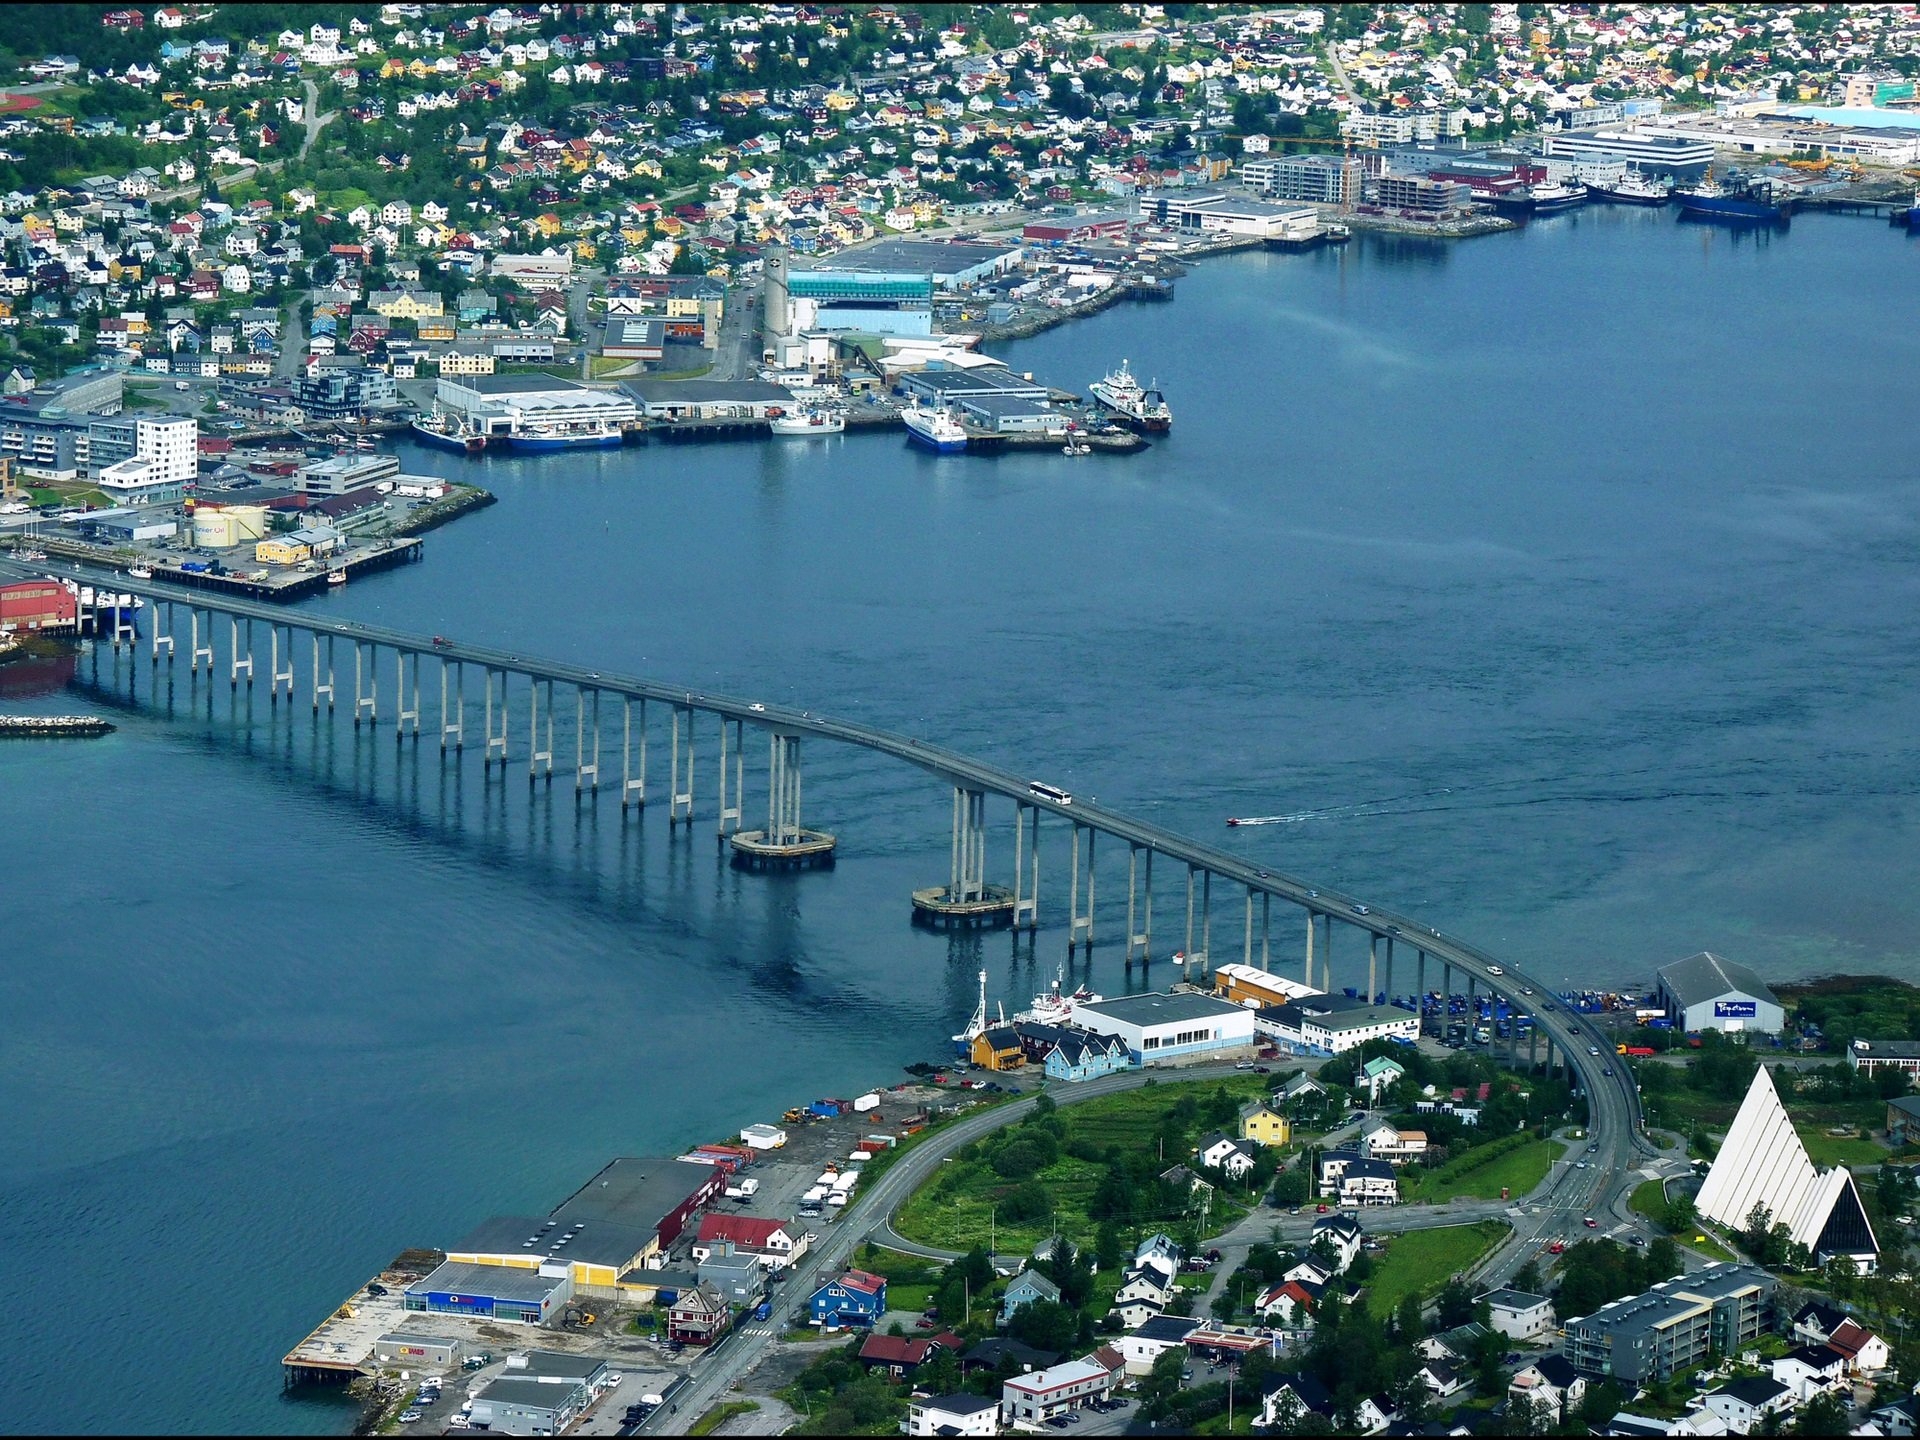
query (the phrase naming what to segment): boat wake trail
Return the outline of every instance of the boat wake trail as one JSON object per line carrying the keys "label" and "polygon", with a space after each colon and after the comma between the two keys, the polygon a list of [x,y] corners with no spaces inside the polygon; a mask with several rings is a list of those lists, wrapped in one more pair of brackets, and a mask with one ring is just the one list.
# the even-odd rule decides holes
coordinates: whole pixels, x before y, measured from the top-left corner
{"label": "boat wake trail", "polygon": [[1453,793],[1450,786],[1403,796],[1317,808],[1279,815],[1229,818],[1226,823],[1236,827],[1295,823],[1334,818],[1350,818],[1385,813],[1388,807],[1405,805]]}

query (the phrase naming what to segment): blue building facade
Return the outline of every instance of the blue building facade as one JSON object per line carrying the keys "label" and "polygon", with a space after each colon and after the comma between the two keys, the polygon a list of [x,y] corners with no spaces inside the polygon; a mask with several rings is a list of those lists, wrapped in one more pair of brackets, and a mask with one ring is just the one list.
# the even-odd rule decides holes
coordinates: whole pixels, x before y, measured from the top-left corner
{"label": "blue building facade", "polygon": [[818,1288],[810,1298],[809,1306],[813,1323],[829,1327],[871,1327],[886,1310],[886,1277],[859,1271],[849,1271]]}

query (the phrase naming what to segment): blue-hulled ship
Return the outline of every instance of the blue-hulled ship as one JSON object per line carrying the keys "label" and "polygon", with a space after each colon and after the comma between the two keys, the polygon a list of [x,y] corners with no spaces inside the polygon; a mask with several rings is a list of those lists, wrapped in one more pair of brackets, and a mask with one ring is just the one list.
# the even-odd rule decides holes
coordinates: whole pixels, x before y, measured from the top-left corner
{"label": "blue-hulled ship", "polygon": [[1790,218],[1792,199],[1779,193],[1771,181],[1731,177],[1724,183],[1715,183],[1710,177],[1698,185],[1673,191],[1683,216],[1737,222],[1782,222]]}

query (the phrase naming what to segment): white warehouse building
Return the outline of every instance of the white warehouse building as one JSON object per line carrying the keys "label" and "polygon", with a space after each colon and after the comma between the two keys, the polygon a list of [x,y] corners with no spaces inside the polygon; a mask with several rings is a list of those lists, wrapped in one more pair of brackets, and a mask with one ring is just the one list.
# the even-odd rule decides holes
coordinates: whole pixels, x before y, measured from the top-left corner
{"label": "white warehouse building", "polygon": [[1107,1000],[1074,1002],[1072,1023],[1096,1034],[1118,1037],[1128,1046],[1133,1064],[1140,1065],[1200,1052],[1248,1046],[1255,1041],[1255,1015],[1252,1010],[1216,997],[1191,993],[1149,993]]}
{"label": "white warehouse building", "polygon": [[1753,970],[1704,951],[1657,970],[1659,1000],[1675,1027],[1691,1033],[1709,1029],[1732,1033],[1745,1031],[1778,1034],[1784,1027],[1784,1009],[1778,999]]}

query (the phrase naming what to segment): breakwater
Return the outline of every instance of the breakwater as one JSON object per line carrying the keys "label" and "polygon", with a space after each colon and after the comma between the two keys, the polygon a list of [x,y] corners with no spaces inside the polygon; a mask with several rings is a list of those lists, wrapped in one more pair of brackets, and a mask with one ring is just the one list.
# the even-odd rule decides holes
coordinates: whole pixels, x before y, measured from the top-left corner
{"label": "breakwater", "polygon": [[96,716],[0,716],[0,738],[52,738],[105,736],[117,728],[110,722]]}

